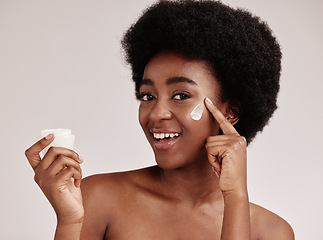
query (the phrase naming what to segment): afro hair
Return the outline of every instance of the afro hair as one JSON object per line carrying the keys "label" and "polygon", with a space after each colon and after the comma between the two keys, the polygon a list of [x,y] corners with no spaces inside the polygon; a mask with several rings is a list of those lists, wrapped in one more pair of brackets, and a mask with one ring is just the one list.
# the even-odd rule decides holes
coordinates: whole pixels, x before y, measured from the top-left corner
{"label": "afro hair", "polygon": [[222,100],[232,100],[239,103],[243,113],[234,128],[250,143],[257,133],[263,129],[277,107],[277,97],[279,90],[279,82],[281,67],[281,52],[280,47],[267,24],[246,10],[232,8],[218,1],[199,1],[189,0],[169,1],[161,0],[144,11],[142,15],[128,30],[123,37],[122,42],[126,60],[132,68],[132,78],[135,83],[136,95],[138,94],[145,67],[149,60],[155,55],[166,50],[175,50],[189,58],[207,61],[210,66],[214,75],[218,79],[222,89]]}

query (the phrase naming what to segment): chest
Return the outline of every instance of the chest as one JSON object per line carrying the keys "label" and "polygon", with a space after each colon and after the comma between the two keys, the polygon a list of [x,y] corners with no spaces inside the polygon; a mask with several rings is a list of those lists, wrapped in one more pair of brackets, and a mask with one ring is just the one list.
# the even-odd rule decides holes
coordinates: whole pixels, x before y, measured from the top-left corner
{"label": "chest", "polygon": [[223,216],[223,212],[212,206],[206,206],[195,208],[184,206],[177,204],[166,204],[162,202],[151,202],[143,204],[134,202],[119,209],[118,214],[111,222],[106,233],[105,239],[114,240],[124,240],[128,239],[137,240],[153,239],[168,240],[191,240],[202,239],[206,240],[211,239],[220,239]]}

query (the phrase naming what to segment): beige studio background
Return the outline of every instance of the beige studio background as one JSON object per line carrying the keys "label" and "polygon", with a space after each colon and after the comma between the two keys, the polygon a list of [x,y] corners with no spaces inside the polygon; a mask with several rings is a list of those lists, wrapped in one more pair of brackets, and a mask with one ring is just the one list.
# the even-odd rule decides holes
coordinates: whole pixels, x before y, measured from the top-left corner
{"label": "beige studio background", "polygon": [[[135,99],[129,68],[122,59],[120,41],[123,33],[135,20],[144,8],[155,1],[152,0],[0,0],[0,185],[0,239],[51,239],[54,233],[56,221],[54,212],[33,179],[33,172],[24,155],[24,150],[36,141],[41,129],[62,127],[71,128],[76,137],[75,149],[86,159],[83,165],[84,175],[106,172],[120,171],[143,167],[154,164],[153,154],[139,126],[137,119],[138,103]],[[322,104],[323,22],[323,2],[319,0],[225,0],[231,5],[247,8],[268,22],[281,44],[283,53],[283,67],[278,109],[270,123],[249,148],[249,188],[250,200],[279,214],[293,226],[297,239],[323,239],[322,216],[323,212],[322,135]]]}

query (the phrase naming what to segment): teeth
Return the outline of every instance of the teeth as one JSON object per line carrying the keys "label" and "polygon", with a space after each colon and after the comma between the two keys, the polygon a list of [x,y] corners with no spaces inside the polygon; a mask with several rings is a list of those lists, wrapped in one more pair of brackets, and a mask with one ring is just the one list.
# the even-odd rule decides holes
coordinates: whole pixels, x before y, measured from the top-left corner
{"label": "teeth", "polygon": [[179,135],[179,133],[153,133],[154,138],[159,139],[169,138],[178,137]]}

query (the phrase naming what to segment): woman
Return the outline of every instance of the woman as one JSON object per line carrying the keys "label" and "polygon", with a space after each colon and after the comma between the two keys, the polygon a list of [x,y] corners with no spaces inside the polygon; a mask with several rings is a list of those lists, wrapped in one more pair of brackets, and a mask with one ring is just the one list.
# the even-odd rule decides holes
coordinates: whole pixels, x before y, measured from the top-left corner
{"label": "woman", "polygon": [[262,130],[275,110],[279,84],[281,52],[279,46],[267,25],[246,11],[233,9],[219,2],[207,1],[161,1],[148,9],[125,35],[122,42],[127,60],[132,68],[137,97],[141,102],[139,110],[139,122],[154,152],[157,166],[126,172],[96,175],[83,179],[81,184],[82,175],[80,165],[84,161],[77,153],[68,149],[52,147],[42,160],[38,153],[55,139],[52,134],[42,139],[26,151],[26,155],[35,172],[35,179],[56,211],[58,222],[55,239],[294,239],[292,228],[283,219],[267,210],[249,202],[248,198],[246,168],[247,161],[246,148],[258,131]]}

